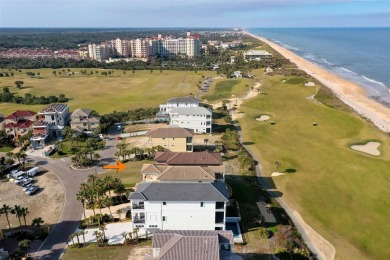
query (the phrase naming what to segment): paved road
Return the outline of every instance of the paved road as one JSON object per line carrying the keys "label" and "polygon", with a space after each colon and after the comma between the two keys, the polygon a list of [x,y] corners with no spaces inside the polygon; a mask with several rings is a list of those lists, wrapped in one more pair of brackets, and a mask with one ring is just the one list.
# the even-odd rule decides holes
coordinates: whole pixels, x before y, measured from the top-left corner
{"label": "paved road", "polygon": [[[90,174],[98,174],[106,171],[99,167],[83,170],[75,170],[70,167],[71,162],[70,158],[56,159],[52,159],[40,157],[30,156],[27,158],[34,164],[44,167],[55,174],[62,182],[65,192],[65,198],[63,210],[57,224],[56,223],[48,236],[37,251],[33,256],[39,259],[52,260],[59,259],[67,244],[69,235],[73,233],[77,228],[81,219],[83,210],[80,202],[76,200],[76,195],[79,189],[81,183],[85,181]],[[116,150],[116,146],[117,142],[114,136],[110,135],[105,147],[99,154],[101,155],[101,164],[110,164],[115,162],[114,154]],[[0,157],[5,155],[0,153]]]}

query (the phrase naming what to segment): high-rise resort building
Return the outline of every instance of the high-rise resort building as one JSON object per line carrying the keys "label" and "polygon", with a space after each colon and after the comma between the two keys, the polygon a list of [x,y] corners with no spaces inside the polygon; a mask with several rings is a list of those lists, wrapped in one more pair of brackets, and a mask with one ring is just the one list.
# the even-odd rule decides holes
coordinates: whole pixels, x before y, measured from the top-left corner
{"label": "high-rise resort building", "polygon": [[109,58],[110,54],[110,52],[112,48],[111,44],[107,43],[108,42],[104,42],[100,44],[89,44],[88,47],[89,52],[89,56],[91,59],[101,61],[106,60]]}

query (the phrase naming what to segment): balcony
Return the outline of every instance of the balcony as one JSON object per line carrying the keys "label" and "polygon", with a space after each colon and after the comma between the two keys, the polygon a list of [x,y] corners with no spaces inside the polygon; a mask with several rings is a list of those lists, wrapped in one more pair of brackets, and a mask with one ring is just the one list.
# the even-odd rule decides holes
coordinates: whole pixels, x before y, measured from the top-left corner
{"label": "balcony", "polygon": [[135,218],[133,219],[133,223],[140,224],[144,224],[145,222],[145,218],[144,217],[142,218]]}
{"label": "balcony", "polygon": [[223,224],[224,222],[224,212],[216,212],[215,219],[215,224]]}
{"label": "balcony", "polygon": [[144,203],[142,202],[138,203],[132,203],[132,209],[144,209]]}

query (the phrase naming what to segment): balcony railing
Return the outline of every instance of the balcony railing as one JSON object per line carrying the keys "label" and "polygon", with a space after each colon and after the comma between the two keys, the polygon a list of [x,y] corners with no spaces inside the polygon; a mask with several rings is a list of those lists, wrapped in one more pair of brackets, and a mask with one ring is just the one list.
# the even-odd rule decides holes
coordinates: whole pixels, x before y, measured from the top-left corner
{"label": "balcony railing", "polygon": [[145,223],[145,218],[143,217],[144,218],[140,217],[142,218],[135,218],[133,219],[133,223]]}
{"label": "balcony railing", "polygon": [[136,203],[132,204],[132,209],[144,209],[144,203],[140,204],[134,204]]}

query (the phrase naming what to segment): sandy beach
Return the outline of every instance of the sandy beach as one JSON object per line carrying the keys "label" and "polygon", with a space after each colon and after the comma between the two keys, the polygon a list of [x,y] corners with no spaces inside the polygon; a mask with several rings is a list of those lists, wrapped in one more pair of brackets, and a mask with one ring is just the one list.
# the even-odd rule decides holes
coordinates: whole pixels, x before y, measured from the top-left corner
{"label": "sandy beach", "polygon": [[379,103],[369,98],[364,88],[355,83],[351,82],[331,73],[319,66],[310,62],[290,51],[262,37],[257,36],[247,32],[245,32],[249,35],[262,41],[267,44],[276,51],[296,65],[300,69],[304,71],[332,90],[340,100],[341,100],[359,114],[372,122],[381,130],[385,132],[390,132],[390,109]]}

